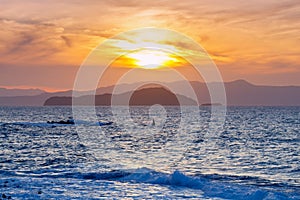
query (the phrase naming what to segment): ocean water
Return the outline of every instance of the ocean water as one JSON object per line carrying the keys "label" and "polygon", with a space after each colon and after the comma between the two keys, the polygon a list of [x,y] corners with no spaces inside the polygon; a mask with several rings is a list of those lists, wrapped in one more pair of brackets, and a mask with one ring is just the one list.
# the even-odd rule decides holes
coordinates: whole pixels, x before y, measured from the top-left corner
{"label": "ocean water", "polygon": [[222,128],[214,135],[207,137],[208,130],[214,128],[209,126],[211,114],[210,107],[188,108],[184,112],[178,107],[166,107],[164,112],[149,112],[149,107],[132,107],[130,111],[132,120],[117,120],[109,107],[96,107],[98,120],[102,123],[101,127],[87,119],[76,120],[77,125],[61,124],[48,124],[47,121],[67,120],[72,114],[72,107],[0,107],[0,198],[23,199],[181,199],[185,198],[196,199],[300,199],[300,131],[300,107],[228,107],[225,122]]}

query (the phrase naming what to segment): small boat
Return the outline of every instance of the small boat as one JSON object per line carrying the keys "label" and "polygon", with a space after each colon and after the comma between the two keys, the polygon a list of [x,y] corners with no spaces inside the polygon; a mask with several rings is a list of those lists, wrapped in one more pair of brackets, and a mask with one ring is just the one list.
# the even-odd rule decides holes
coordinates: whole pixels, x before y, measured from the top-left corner
{"label": "small boat", "polygon": [[[71,118],[68,119],[68,120],[52,121],[47,121],[48,124],[59,124],[70,125],[74,125],[75,123],[75,121]],[[99,121],[98,124],[100,126],[110,125],[114,123],[112,122],[103,122]]]}
{"label": "small boat", "polygon": [[69,118],[69,119],[65,121],[66,120],[54,121],[47,121],[48,124],[69,124],[74,125],[75,123],[73,119],[71,118]]}

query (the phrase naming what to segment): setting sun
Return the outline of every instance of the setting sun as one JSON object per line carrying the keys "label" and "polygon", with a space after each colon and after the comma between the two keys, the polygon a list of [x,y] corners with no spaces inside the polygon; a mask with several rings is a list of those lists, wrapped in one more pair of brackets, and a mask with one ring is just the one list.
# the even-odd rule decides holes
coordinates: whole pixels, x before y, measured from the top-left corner
{"label": "setting sun", "polygon": [[166,52],[159,50],[141,50],[127,55],[127,57],[132,58],[134,61],[135,65],[145,69],[155,69],[160,68],[167,67],[167,64],[173,62],[177,62],[178,60],[170,54]]}

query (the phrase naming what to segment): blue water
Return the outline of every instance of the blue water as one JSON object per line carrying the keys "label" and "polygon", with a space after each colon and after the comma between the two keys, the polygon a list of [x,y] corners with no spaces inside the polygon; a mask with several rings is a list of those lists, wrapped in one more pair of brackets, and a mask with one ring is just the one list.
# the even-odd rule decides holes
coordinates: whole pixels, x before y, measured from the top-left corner
{"label": "blue water", "polygon": [[[0,112],[0,195],[14,199],[112,199],[180,199],[184,198],[199,199],[300,199],[300,134],[299,130],[300,122],[300,107],[231,107],[227,109],[226,121],[220,134],[208,140],[205,137],[210,119],[210,107],[202,107],[196,112],[181,113],[179,107],[166,107],[165,122],[155,117],[155,125],[151,124],[153,120],[148,114],[149,107],[135,107],[130,110],[134,124],[131,130],[126,129],[128,121],[115,122],[109,107],[97,107],[97,113],[99,121],[115,123],[101,127],[102,133],[95,138],[83,138],[90,135],[81,134],[95,130],[95,124],[90,123],[88,119],[80,121],[77,125],[63,125],[47,124],[46,121],[54,121],[65,120],[72,116],[72,107],[1,107]],[[184,130],[180,129],[180,122],[182,116],[189,120]],[[182,131],[189,135],[188,139],[176,140],[181,137]]]}

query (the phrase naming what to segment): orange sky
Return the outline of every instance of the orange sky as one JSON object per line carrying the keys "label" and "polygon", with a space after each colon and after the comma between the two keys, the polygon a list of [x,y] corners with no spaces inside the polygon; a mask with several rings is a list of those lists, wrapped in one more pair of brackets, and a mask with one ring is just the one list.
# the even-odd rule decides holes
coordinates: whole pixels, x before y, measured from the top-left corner
{"label": "orange sky", "polygon": [[[168,28],[186,34],[202,45],[214,60],[222,74],[224,81],[243,79],[256,84],[273,85],[300,85],[300,6],[299,1],[254,0],[250,1],[188,0],[183,1],[113,0],[100,1],[92,0],[81,1],[77,0],[64,1],[54,0],[29,0],[25,1],[7,0],[0,0],[0,86],[15,87],[33,87],[58,90],[72,88],[77,69],[91,50],[107,38],[128,30],[145,27]],[[171,77],[167,80],[172,81]]]}

